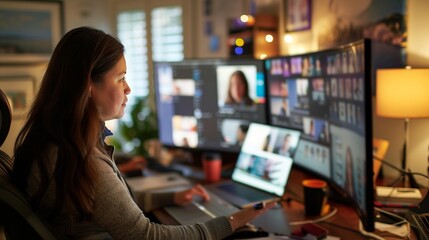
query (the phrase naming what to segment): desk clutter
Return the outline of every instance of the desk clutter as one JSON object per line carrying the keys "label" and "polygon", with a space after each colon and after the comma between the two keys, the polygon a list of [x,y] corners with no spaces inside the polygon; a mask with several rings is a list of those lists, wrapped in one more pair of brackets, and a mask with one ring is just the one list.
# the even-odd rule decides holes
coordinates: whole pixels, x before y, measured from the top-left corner
{"label": "desk clutter", "polygon": [[[294,208],[290,203],[292,201],[303,205],[304,196],[298,197],[291,189],[285,188],[287,195],[293,194],[291,201],[284,202],[283,206],[270,212],[267,216],[261,219],[255,219],[251,224],[256,227],[257,231],[242,230],[240,234],[236,233],[235,237],[246,238],[275,239],[281,236],[290,236],[295,234],[296,239],[300,233],[301,235],[300,239],[336,239],[335,232],[330,235],[313,235],[306,230],[305,226],[312,226],[311,223],[324,229],[324,222],[328,222],[338,214],[343,214],[336,211],[337,200],[341,204],[346,204],[347,202],[342,202],[337,196],[333,198],[329,198],[327,206],[331,206],[331,211],[335,209],[335,214],[322,214],[319,216],[307,216],[305,208],[301,208],[299,215],[302,220],[296,220],[292,221],[285,213],[284,206]],[[149,164],[149,168],[153,167],[154,173],[143,176],[127,178],[127,182],[134,193],[138,195],[147,191],[169,191],[188,187],[196,182],[203,181],[206,187],[220,184],[209,184],[205,179],[203,170],[191,165],[179,164],[180,168],[176,167],[159,168],[154,164]],[[219,197],[213,196],[211,197],[218,206],[213,206],[212,202],[202,203],[196,199],[190,206],[182,207],[173,206],[162,208],[170,216],[181,224],[192,224],[199,221],[206,221],[216,216],[227,215],[239,210],[241,206],[234,207],[231,203],[226,204],[225,200],[219,201]],[[390,187],[376,186],[374,207],[383,207],[392,209],[398,206],[403,207],[407,207],[401,214],[402,216],[409,207],[419,204],[422,199],[422,194],[419,189],[411,188]],[[384,232],[389,229],[391,235],[400,234],[402,237],[409,233],[409,229],[403,224],[396,225],[405,219],[379,219],[375,216],[375,231],[380,232]],[[418,223],[424,223],[424,215],[418,214],[414,216],[409,215],[407,219],[415,226],[426,226]],[[292,175],[290,185],[298,186],[300,190],[294,190],[304,192],[300,181],[305,180],[310,178],[301,179]],[[278,227],[265,229],[265,226],[273,225],[274,221],[277,225],[282,224],[284,231],[277,232]],[[193,209],[200,209],[204,216],[196,216]],[[228,181],[233,174],[230,174],[219,181]],[[232,171],[236,168],[241,171],[241,165],[237,162]],[[425,230],[416,230],[417,235]],[[293,168],[291,173],[298,170]],[[309,177],[314,179],[314,174]],[[323,224],[317,224],[319,220]],[[259,227],[264,225],[264,229]],[[240,159],[238,155],[236,160]],[[151,159],[152,162],[157,159]],[[268,236],[264,237],[266,233]]]}
{"label": "desk clutter", "polygon": [[388,206],[395,207],[393,206],[402,207],[400,206],[407,207],[411,207],[416,206],[420,203],[422,199],[422,195],[420,189],[416,188],[393,187],[377,186],[376,189],[376,201],[383,205]]}
{"label": "desk clutter", "polygon": [[[328,200],[331,210],[335,209],[335,213],[318,216],[307,216],[305,208],[301,209],[299,217],[303,220],[290,219],[285,213],[284,207],[296,208],[289,204],[292,201],[303,205],[304,200],[303,196],[299,197],[290,189],[286,188],[285,194],[290,196],[291,201],[285,201],[282,207],[272,211],[269,215],[262,219],[255,219],[251,224],[255,226],[256,231],[243,230],[230,237],[250,238],[269,239],[285,239],[280,236],[291,236],[302,239],[336,239],[337,236],[335,232],[330,235],[328,230],[326,236],[322,235],[313,235],[307,231],[305,226],[310,226],[312,224],[324,230],[326,226],[324,222],[328,222],[338,214],[342,215],[337,210],[337,201],[344,205],[347,202],[341,202],[337,196]],[[147,191],[168,191],[185,188],[190,186],[196,182],[203,181],[206,187],[217,185],[204,180],[204,171],[192,165],[180,164],[180,168],[176,167],[160,168],[155,166],[151,171],[153,172],[144,176],[134,177],[127,178],[127,182],[134,193],[138,195]],[[406,213],[406,218],[416,230],[416,235],[424,234],[429,227],[423,224],[429,219],[426,214],[410,214],[407,212],[409,208],[419,204],[422,200],[422,194],[419,189],[411,188],[376,186],[374,207],[382,207],[386,210],[391,210],[395,212],[399,207],[405,209],[399,214],[403,217]],[[195,200],[192,205],[185,207],[167,207],[163,208],[170,216],[181,224],[192,224],[199,221],[205,221],[210,219],[214,216],[227,215],[239,210],[240,206],[235,207],[229,203],[225,205],[225,200],[220,201],[220,206],[214,207],[212,203],[205,203]],[[404,224],[404,218],[379,218],[375,217],[375,232],[389,232],[385,234],[403,236],[409,233],[409,228]],[[260,226],[272,225],[271,222],[282,223],[286,232],[272,232],[273,229],[260,228]],[[302,183],[301,181],[310,178],[301,179],[292,175],[290,185],[298,186],[300,190],[294,190],[303,192]],[[197,217],[192,209],[204,209],[200,212],[210,212],[202,217]],[[230,174],[219,181],[227,181],[233,175]],[[212,196],[213,201],[219,198]],[[293,168],[291,173],[298,170]],[[212,214],[220,210],[221,213]],[[148,166],[150,168],[155,165],[152,164]],[[314,174],[309,177],[314,179]],[[320,219],[322,224],[317,224]],[[327,216],[325,220],[321,218]]]}
{"label": "desk clutter", "polygon": [[[258,230],[252,232],[244,230],[239,234],[233,235],[240,238],[271,239],[285,239],[284,236],[290,236],[295,234],[294,238],[303,239],[339,239],[336,232],[331,233],[328,226],[327,236],[317,235],[313,235],[303,226],[312,226],[311,224],[326,230],[326,226],[325,222],[330,222],[337,215],[343,216],[343,213],[337,212],[325,219],[322,219],[323,216],[305,216],[305,206],[303,209],[303,199],[299,199],[300,197],[296,196],[290,201],[281,203],[281,207],[272,211],[272,215],[262,219],[256,219],[251,223]],[[175,172],[154,173],[141,177],[136,177],[128,178],[127,181],[130,187],[134,192],[151,191],[160,191],[184,188],[190,186],[195,183],[196,179],[191,179],[180,173]],[[211,207],[212,203],[203,203],[196,198],[194,202],[191,206],[183,207],[169,207],[163,208],[169,215],[175,219],[185,219],[181,220],[180,224],[191,224],[197,221],[205,221],[214,217],[209,214],[200,219],[194,215],[192,209],[203,209],[211,213],[216,211]],[[393,226],[404,220],[403,219],[387,218],[381,219],[375,218],[375,222],[376,231],[386,231],[385,229],[392,231]],[[269,225],[280,221],[285,227],[286,231],[279,235],[259,226]],[[399,193],[416,194],[414,189],[378,187],[379,196],[386,196],[386,191],[394,189]],[[224,205],[225,201],[221,199],[220,204],[221,208],[214,207],[223,211],[219,215],[227,215],[239,210],[241,207],[235,207],[230,204]],[[303,221],[297,221],[296,218],[291,218],[286,213],[284,208],[299,209],[299,217]],[[423,215],[419,214],[415,216],[407,218],[414,226],[419,222],[424,223],[420,220]],[[301,180],[292,174],[291,185],[299,186],[302,192]],[[397,227],[396,234],[403,234],[408,231],[404,224]],[[330,199],[329,204],[334,208],[338,208],[338,203],[334,199]],[[295,194],[291,189],[286,191],[286,195]],[[217,196],[211,196],[214,201],[218,200]],[[299,170],[293,168],[292,172],[299,171]],[[300,233],[302,238],[297,238]],[[317,223],[321,219],[320,225]],[[298,203],[300,207],[296,208]],[[233,206],[231,208],[225,206]],[[214,184],[204,185],[209,186]],[[395,234],[389,232],[388,234]]]}

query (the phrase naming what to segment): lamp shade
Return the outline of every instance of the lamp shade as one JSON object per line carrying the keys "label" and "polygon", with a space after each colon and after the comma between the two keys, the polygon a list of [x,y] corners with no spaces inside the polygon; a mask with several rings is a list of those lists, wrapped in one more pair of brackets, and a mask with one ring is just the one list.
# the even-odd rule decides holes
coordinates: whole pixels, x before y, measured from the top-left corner
{"label": "lamp shade", "polygon": [[405,69],[381,69],[377,70],[376,79],[376,112],[378,116],[390,118],[424,118],[429,117],[429,69]]}

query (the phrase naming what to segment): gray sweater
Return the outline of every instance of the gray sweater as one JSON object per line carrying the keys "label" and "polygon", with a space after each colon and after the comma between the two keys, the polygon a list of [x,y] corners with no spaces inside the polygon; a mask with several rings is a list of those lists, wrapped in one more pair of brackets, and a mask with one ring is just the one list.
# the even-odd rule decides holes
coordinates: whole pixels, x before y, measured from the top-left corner
{"label": "gray sweater", "polygon": [[[98,150],[95,151],[95,156],[97,160],[96,165],[99,173],[99,178],[95,184],[95,202],[94,217],[89,221],[79,222],[77,216],[77,210],[71,219],[64,214],[59,214],[49,221],[59,232],[73,239],[222,239],[233,232],[227,218],[223,217],[216,218],[207,222],[188,226],[177,225],[163,225],[154,223],[145,217],[139,205],[146,208],[154,208],[173,203],[173,193],[154,194],[143,199],[150,199],[152,206],[144,206],[148,204],[142,203],[136,204],[132,197],[126,184],[114,162],[113,157],[113,147],[106,147],[109,156],[105,155]],[[55,184],[52,182],[41,205],[38,210],[42,216],[47,212],[51,212],[54,203],[55,191]],[[34,193],[40,181],[40,172],[37,167],[33,167],[32,174],[29,179],[28,193]],[[49,159],[52,163],[51,166],[55,166],[57,153],[55,148],[52,148]]]}

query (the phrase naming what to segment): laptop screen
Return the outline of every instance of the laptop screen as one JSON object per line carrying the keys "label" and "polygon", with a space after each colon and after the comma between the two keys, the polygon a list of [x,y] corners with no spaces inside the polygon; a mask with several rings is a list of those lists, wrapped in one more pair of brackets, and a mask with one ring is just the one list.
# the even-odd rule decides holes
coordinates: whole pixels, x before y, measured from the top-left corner
{"label": "laptop screen", "polygon": [[293,161],[292,157],[297,146],[301,132],[297,130],[282,128],[256,123],[251,123],[238,157],[237,163],[232,175],[233,180],[274,194],[278,196],[282,196],[291,170]]}

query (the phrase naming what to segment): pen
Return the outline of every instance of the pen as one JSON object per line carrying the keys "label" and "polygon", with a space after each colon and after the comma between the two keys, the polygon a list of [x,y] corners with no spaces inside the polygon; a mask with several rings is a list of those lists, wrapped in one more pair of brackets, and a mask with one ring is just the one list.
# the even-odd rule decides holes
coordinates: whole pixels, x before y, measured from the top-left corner
{"label": "pen", "polygon": [[257,210],[261,209],[265,207],[265,202],[259,202],[261,203],[257,203],[253,205],[253,207],[256,211]]}
{"label": "pen", "polygon": [[[267,200],[255,203],[255,202],[247,204],[241,206],[242,209],[251,207],[256,209],[255,206],[259,207],[259,209],[264,207],[263,206],[265,206],[265,204],[273,202],[279,202],[283,200],[280,198],[275,198],[273,199]],[[263,204],[263,205],[262,207],[261,204]]]}

